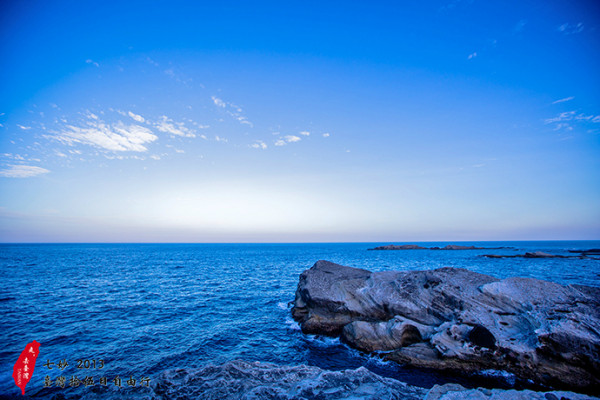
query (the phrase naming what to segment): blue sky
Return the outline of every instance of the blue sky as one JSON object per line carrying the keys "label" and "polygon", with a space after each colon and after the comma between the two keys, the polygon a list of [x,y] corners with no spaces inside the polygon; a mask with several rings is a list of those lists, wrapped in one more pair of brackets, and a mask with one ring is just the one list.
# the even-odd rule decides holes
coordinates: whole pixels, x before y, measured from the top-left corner
{"label": "blue sky", "polygon": [[433,2],[165,2],[3,2],[0,17],[0,242],[261,242],[596,239],[600,238],[600,7],[593,2],[541,1],[493,2],[456,0]]}

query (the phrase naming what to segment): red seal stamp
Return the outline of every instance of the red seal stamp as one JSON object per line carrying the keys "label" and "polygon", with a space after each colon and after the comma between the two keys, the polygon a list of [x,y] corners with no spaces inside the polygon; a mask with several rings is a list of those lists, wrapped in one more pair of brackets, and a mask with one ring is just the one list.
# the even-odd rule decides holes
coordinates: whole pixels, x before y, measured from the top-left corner
{"label": "red seal stamp", "polygon": [[13,369],[13,378],[17,386],[21,389],[22,395],[25,395],[25,388],[32,376],[34,371],[36,360],[39,354],[40,343],[34,340],[34,341],[28,344],[23,351],[16,362]]}

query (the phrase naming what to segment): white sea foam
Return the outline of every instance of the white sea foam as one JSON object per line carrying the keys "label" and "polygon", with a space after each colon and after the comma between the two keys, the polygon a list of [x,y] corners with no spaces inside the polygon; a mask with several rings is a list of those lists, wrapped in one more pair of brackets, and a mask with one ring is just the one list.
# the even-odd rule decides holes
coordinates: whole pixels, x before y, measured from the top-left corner
{"label": "white sea foam", "polygon": [[300,331],[301,329],[298,323],[291,318],[289,317],[287,318],[286,318],[285,322],[289,329],[297,331]]}
{"label": "white sea foam", "polygon": [[509,372],[500,370],[489,369],[487,370],[483,370],[478,373],[478,374],[482,376],[489,377],[500,378],[504,380],[508,383],[512,385],[516,384],[516,376],[513,374]]}

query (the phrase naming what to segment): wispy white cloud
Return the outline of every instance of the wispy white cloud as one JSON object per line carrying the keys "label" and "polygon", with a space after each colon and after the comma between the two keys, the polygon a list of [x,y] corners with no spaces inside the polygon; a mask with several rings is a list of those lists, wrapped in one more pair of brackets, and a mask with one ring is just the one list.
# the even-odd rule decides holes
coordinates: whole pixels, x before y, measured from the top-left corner
{"label": "wispy white cloud", "polygon": [[302,140],[301,137],[293,135],[287,135],[282,138],[277,138],[274,143],[275,146],[284,146],[289,143],[293,143],[298,142]]}
{"label": "wispy white cloud", "polygon": [[600,123],[600,115],[595,115],[597,116],[591,115],[586,115],[582,113],[575,116],[575,120],[582,121],[587,121],[595,123]]}
{"label": "wispy white cloud", "polygon": [[3,153],[2,156],[7,158],[20,161],[24,161],[26,159],[22,156],[17,154],[7,153]]}
{"label": "wispy white cloud", "polygon": [[17,125],[18,127],[23,130],[30,130],[31,128],[31,126],[26,126],[18,124]]}
{"label": "wispy white cloud", "polygon": [[552,104],[557,104],[570,101],[574,99],[574,96],[569,96],[571,97],[568,97],[554,101]]}
{"label": "wispy white cloud", "polygon": [[134,113],[130,111],[129,110],[128,114],[131,118],[138,122],[142,123],[145,122],[145,118],[140,115]]}
{"label": "wispy white cloud", "polygon": [[330,135],[330,133],[324,133],[321,135],[325,138],[329,137]]}
{"label": "wispy white cloud", "polygon": [[250,147],[258,149],[267,149],[267,147],[268,147],[266,143],[260,140],[257,140],[256,142],[250,145]]}
{"label": "wispy white cloud", "polygon": [[555,117],[546,119],[543,121],[547,124],[554,124],[554,130],[567,130],[569,131],[574,130],[572,124],[593,123],[600,123],[600,115],[595,115],[580,113],[575,112],[577,111],[566,111],[558,114]]}
{"label": "wispy white cloud", "polygon": [[68,144],[80,143],[111,151],[128,151],[143,152],[147,150],[145,145],[159,139],[148,128],[133,124],[127,125],[120,121],[113,124],[106,123],[98,118],[88,114],[88,122],[83,126],[67,125],[64,129],[52,136],[55,139]]}
{"label": "wispy white cloud", "polygon": [[300,137],[293,135],[287,135],[283,138],[289,143],[298,142],[302,139]]}
{"label": "wispy white cloud", "polygon": [[220,142],[228,143],[228,139],[221,137],[217,135],[216,137],[215,135],[215,141]]}
{"label": "wispy white cloud", "polygon": [[219,107],[224,108],[226,107],[226,103],[222,100],[219,98],[215,96],[212,96],[211,99],[212,99],[214,104]]}
{"label": "wispy white cloud", "polygon": [[545,123],[548,124],[564,121],[568,121],[572,120],[576,113],[575,111],[569,111],[565,112],[560,113],[555,117],[544,120]]}
{"label": "wispy white cloud", "polygon": [[51,172],[44,168],[39,167],[35,166],[21,165],[9,165],[5,168],[0,170],[0,176],[11,178],[23,178],[32,177],[44,174]]}
{"label": "wispy white cloud", "polygon": [[96,62],[90,59],[87,59],[86,62],[87,64],[91,64],[95,66],[95,67],[99,67],[99,64]]}
{"label": "wispy white cloud", "polygon": [[310,134],[310,132],[308,131],[303,131],[299,132],[299,134],[305,136],[309,136]]}
{"label": "wispy white cloud", "polygon": [[242,116],[234,116],[240,123],[249,125],[249,126],[253,127],[253,124],[249,121],[248,121],[246,117]]}
{"label": "wispy white cloud", "polygon": [[180,122],[175,122],[167,117],[165,116],[161,116],[158,122],[154,123],[154,127],[158,130],[162,132],[169,133],[173,135],[185,137],[195,137],[195,133]]}
{"label": "wispy white cloud", "polygon": [[215,96],[210,97],[216,106],[221,108],[226,109],[226,113],[236,120],[242,124],[246,124],[253,128],[253,123],[249,121],[247,117],[243,115],[243,109],[237,105],[223,100]]}
{"label": "wispy white cloud", "polygon": [[576,24],[571,24],[567,23],[563,24],[558,27],[558,31],[566,35],[581,33],[584,29],[584,24],[580,22]]}
{"label": "wispy white cloud", "polygon": [[477,57],[477,52],[472,52],[474,53],[469,54],[467,58],[469,59],[469,60],[474,58]]}

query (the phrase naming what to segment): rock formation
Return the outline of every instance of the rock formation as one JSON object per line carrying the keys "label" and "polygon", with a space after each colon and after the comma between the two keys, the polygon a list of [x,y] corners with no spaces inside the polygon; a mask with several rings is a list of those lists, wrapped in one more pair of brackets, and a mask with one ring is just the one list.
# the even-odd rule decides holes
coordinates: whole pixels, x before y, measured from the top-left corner
{"label": "rock formation", "polygon": [[379,400],[458,400],[462,399],[497,400],[557,400],[561,399],[578,400],[594,400],[590,397],[569,392],[551,392],[543,393],[526,390],[522,391],[494,389],[468,389],[456,384],[437,385],[430,389],[426,389],[406,384],[393,379],[381,377],[362,367],[354,370],[328,371],[312,366],[301,365],[293,366],[279,366],[275,364],[235,360],[221,365],[205,367],[197,370],[177,369],[163,372],[153,387],[154,393],[151,398],[155,400],[209,399],[246,400],[340,400],[344,399]]}
{"label": "rock formation", "polygon": [[375,272],[338,265],[327,261],[320,261],[301,274],[292,311],[293,317],[299,322],[304,333],[338,336],[349,345],[366,352],[379,352],[384,358],[420,367],[469,372],[487,369],[503,370],[550,387],[567,388],[592,393],[600,393],[600,288],[572,285],[567,286],[529,278],[510,278],[502,280],[463,269],[445,268],[428,271],[395,271]]}
{"label": "rock formation", "polygon": [[218,366],[208,366],[198,370],[179,369],[164,372],[159,378],[154,389],[156,395],[153,399],[222,399],[275,400],[312,399],[317,400],[346,399],[383,400],[423,400],[428,390],[413,386],[392,379],[381,377],[362,367],[355,370],[335,371],[323,370],[317,367],[303,365],[291,366],[282,366],[266,363],[241,361],[237,360]]}

